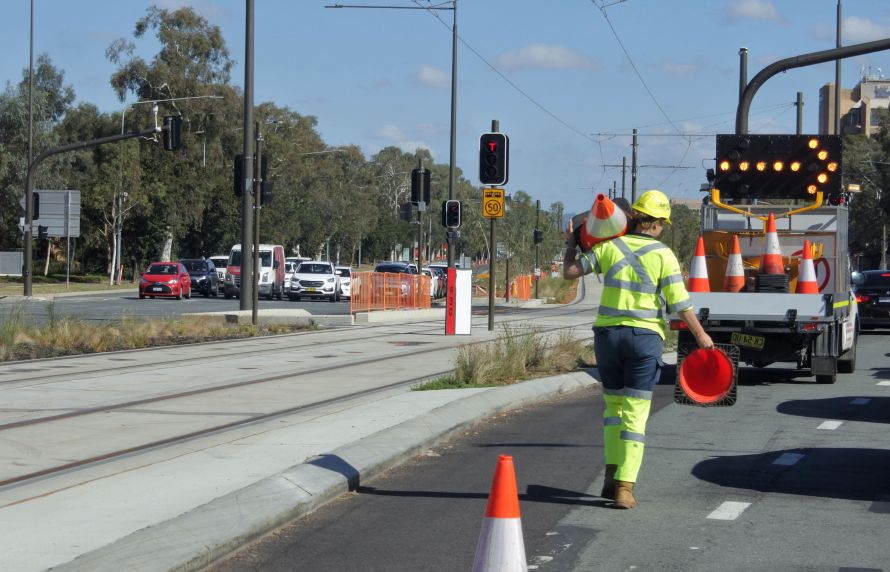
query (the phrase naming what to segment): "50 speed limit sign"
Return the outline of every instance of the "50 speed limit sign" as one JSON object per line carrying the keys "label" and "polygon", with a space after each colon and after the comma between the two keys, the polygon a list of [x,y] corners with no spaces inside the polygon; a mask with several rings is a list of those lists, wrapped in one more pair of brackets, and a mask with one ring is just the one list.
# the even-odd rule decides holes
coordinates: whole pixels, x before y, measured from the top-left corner
{"label": "50 speed limit sign", "polygon": [[487,188],[483,189],[482,214],[483,218],[502,218],[504,215],[504,189],[496,188]]}

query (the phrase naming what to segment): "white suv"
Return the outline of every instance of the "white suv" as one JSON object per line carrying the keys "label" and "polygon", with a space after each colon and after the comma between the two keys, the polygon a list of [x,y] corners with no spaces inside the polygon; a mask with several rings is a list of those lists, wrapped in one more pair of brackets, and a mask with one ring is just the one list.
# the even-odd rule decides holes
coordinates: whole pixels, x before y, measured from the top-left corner
{"label": "white suv", "polygon": [[290,300],[299,300],[303,297],[310,297],[327,298],[331,302],[339,301],[341,289],[340,278],[336,273],[332,263],[325,261],[307,261],[300,264],[293,275],[287,289],[287,295]]}

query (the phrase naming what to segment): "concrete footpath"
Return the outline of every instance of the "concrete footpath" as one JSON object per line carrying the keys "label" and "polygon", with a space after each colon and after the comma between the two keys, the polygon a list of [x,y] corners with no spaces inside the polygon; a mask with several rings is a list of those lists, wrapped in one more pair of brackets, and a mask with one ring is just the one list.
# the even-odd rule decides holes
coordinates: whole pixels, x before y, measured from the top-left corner
{"label": "concrete footpath", "polygon": [[[204,437],[208,442],[188,442],[122,459],[117,469],[106,465],[83,468],[79,474],[40,479],[0,492],[0,570],[17,572],[38,570],[139,571],[198,570],[284,524],[302,516],[487,417],[561,393],[578,390],[599,383],[590,373],[577,372],[495,388],[411,392],[404,388],[366,394],[344,403],[332,404],[263,425]],[[573,321],[586,331],[599,293],[598,283],[585,279],[586,296],[571,311]],[[385,360],[364,366],[367,378],[383,378],[401,364]],[[439,371],[449,363],[447,351],[440,358],[428,353],[423,366]],[[232,356],[228,368],[252,370],[249,352],[244,357]],[[359,345],[350,352],[374,355],[370,345]],[[241,411],[255,411],[256,403],[240,403]],[[323,395],[325,379],[317,379],[318,395]],[[337,329],[317,334],[337,339]],[[306,344],[304,349],[310,356],[320,353]],[[156,414],[155,407],[132,413]],[[173,424],[186,417],[166,417]],[[563,324],[565,317],[553,318]]]}

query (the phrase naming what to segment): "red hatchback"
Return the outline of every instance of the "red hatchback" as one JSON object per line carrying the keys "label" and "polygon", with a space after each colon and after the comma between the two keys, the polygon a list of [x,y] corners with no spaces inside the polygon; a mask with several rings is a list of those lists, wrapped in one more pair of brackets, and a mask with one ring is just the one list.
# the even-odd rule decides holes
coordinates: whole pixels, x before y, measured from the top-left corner
{"label": "red hatchback", "polygon": [[139,299],[147,297],[152,298],[156,296],[165,297],[173,297],[178,299],[191,297],[191,281],[188,271],[180,262],[156,262],[151,264],[141,277],[139,288]]}

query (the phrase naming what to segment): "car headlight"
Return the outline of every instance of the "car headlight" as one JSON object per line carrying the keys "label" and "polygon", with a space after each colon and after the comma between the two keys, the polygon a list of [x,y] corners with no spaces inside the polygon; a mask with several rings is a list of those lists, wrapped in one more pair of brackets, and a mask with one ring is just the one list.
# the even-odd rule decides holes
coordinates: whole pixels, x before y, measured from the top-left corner
{"label": "car headlight", "polygon": [[142,277],[141,278],[141,283],[148,283],[151,281],[147,280],[144,276]]}
{"label": "car headlight", "polygon": [[332,277],[325,280],[327,281],[325,282],[329,283],[333,283],[335,280],[336,279]]}
{"label": "car headlight", "polygon": [[168,284],[175,284],[180,280],[175,278],[167,281]]}
{"label": "car headlight", "polygon": [[267,282],[269,279],[269,274],[268,272],[264,272],[262,275],[262,280],[263,282]]}

